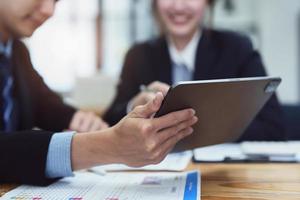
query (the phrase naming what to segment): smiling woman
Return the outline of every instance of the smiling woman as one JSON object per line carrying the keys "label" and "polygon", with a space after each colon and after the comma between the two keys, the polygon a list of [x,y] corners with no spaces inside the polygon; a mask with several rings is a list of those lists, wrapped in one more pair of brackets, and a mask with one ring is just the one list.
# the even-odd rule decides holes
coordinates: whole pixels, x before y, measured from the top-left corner
{"label": "smiling woman", "polygon": [[153,0],[152,7],[154,15],[157,21],[160,28],[161,33],[169,36],[173,41],[179,50],[183,49],[187,43],[191,40],[195,33],[203,23],[205,15],[209,6],[212,11],[215,0],[188,0],[184,1],[178,0]]}
{"label": "smiling woman", "polygon": [[[253,47],[251,42],[248,37],[231,31],[218,30],[205,26],[205,17],[212,7],[215,1],[207,0],[152,0],[152,9],[161,31],[159,37],[153,38],[147,41],[133,46],[127,54],[122,71],[118,88],[117,96],[105,116],[106,121],[112,124],[116,123],[120,119],[133,107],[143,104],[149,97],[149,93],[138,94],[141,85],[145,85],[150,89],[165,93],[170,85],[183,81],[215,79],[233,78],[262,76],[266,75],[263,63],[259,53]],[[273,96],[242,136],[239,140],[279,140],[284,139],[283,125],[281,111],[276,96]]]}
{"label": "smiling woman", "polygon": [[[211,13],[213,13],[214,3],[215,5],[215,0],[202,0],[198,1],[192,0],[186,0],[184,4],[188,5],[188,4],[193,8],[194,12],[198,13],[200,18],[200,15],[202,20],[204,14],[204,10],[205,12],[207,5],[210,9]],[[155,17],[157,21],[160,26],[160,30],[163,32],[164,30],[164,26],[163,19],[162,20],[163,15],[161,15],[160,11],[158,8],[162,6],[163,7],[173,5],[171,4],[176,5],[173,0],[162,1],[158,0],[153,0],[152,3],[152,8],[153,14]],[[210,19],[208,20],[211,24],[212,22],[212,15],[210,15]],[[163,4],[161,6],[157,5],[159,4]]]}

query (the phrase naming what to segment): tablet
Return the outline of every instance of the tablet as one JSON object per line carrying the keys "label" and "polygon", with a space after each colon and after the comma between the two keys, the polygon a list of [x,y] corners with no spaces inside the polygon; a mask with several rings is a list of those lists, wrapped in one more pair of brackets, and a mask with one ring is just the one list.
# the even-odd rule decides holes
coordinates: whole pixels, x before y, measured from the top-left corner
{"label": "tablet", "polygon": [[255,77],[253,78],[243,78],[225,79],[201,81],[197,81],[181,82],[171,87],[166,96],[159,111],[156,113],[155,117],[159,117],[168,113],[188,108],[192,108],[196,110],[196,115],[200,120],[193,126],[194,130],[193,134],[182,140],[175,146],[174,151],[180,151],[187,150],[210,145],[236,141],[243,133],[258,113],[269,99],[274,93],[282,80],[278,77]]}

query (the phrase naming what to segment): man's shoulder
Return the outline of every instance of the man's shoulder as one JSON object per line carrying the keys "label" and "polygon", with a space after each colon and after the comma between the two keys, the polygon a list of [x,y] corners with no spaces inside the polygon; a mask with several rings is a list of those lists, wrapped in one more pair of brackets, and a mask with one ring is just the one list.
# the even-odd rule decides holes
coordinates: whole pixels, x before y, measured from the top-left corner
{"label": "man's shoulder", "polygon": [[19,48],[28,50],[27,49],[27,48],[24,42],[20,40],[14,40],[13,43],[14,48]]}
{"label": "man's shoulder", "polygon": [[23,41],[19,40],[14,40],[13,43],[13,54],[15,58],[16,56],[18,60],[28,59],[29,57],[29,52],[27,47]]}

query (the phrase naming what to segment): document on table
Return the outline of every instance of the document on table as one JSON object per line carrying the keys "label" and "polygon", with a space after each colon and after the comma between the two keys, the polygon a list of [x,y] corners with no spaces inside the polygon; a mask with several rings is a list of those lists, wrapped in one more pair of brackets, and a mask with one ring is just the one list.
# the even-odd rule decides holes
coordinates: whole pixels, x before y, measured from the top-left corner
{"label": "document on table", "polygon": [[75,177],[65,178],[47,187],[25,186],[21,186],[8,193],[0,199],[7,200],[55,200],[59,199],[64,200],[200,200],[201,196],[200,191],[201,186],[200,177],[200,172],[196,171],[189,171],[191,172],[171,173],[122,173],[112,173],[102,176],[87,172],[76,173]]}
{"label": "document on table", "polygon": [[184,151],[186,152],[176,153],[172,153],[167,156],[160,164],[154,165],[149,165],[144,167],[138,168],[134,168],[121,164],[113,164],[100,166],[92,168],[91,171],[100,172],[100,173],[106,171],[136,171],[134,170],[143,171],[182,171],[186,169],[191,160],[193,155],[192,151]]}
{"label": "document on table", "polygon": [[283,142],[245,142],[241,143],[241,148],[244,153],[248,155],[255,155],[262,154],[270,156],[287,156],[285,157],[297,156],[300,152],[300,141],[287,141]]}
{"label": "document on table", "polygon": [[237,143],[216,145],[200,148],[194,150],[194,161],[199,162],[274,162],[289,163],[300,162],[300,141],[290,141],[288,142],[244,142],[239,144]]}
{"label": "document on table", "polygon": [[208,162],[223,162],[229,157],[233,159],[240,160],[244,160],[246,157],[241,150],[240,146],[239,144],[235,144],[227,143],[229,144],[224,144],[216,145],[200,148],[194,150],[194,159],[195,161]]}

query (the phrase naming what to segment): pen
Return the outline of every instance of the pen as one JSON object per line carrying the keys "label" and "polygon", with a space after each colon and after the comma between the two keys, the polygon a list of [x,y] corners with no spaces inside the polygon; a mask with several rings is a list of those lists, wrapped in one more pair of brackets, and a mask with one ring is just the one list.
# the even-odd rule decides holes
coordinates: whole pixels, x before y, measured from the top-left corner
{"label": "pen", "polygon": [[140,85],[140,91],[143,92],[149,92],[156,93],[157,91],[158,90],[151,89],[145,85],[141,84],[143,85]]}
{"label": "pen", "polygon": [[89,168],[91,169],[87,169],[87,171],[101,176],[105,176],[107,174],[105,170],[97,169]]}

